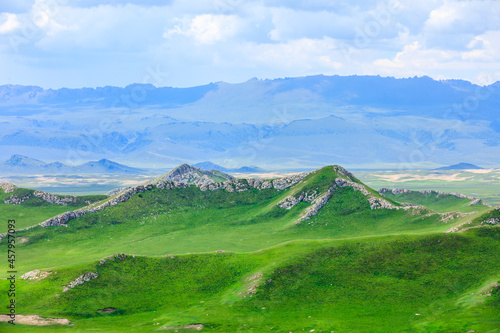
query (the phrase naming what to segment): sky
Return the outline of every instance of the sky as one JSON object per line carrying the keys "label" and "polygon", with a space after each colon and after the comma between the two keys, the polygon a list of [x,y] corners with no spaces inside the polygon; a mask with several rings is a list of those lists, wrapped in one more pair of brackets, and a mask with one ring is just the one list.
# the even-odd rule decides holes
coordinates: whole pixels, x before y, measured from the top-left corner
{"label": "sky", "polygon": [[252,78],[267,79],[313,75],[375,75],[401,77],[428,76],[437,79],[463,79],[483,85],[500,80],[500,1],[477,0],[469,1],[433,0],[386,1],[282,0],[166,0],[1,0],[0,5],[0,84],[38,85],[44,88],[114,86],[125,86],[132,83],[149,83],[158,86],[187,87],[222,81],[233,83],[242,82]]}

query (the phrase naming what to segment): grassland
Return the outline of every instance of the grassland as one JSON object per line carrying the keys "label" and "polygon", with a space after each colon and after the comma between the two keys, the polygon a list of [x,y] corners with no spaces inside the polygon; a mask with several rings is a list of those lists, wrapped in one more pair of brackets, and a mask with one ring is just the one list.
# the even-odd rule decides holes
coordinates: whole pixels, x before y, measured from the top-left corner
{"label": "grassland", "polygon": [[[117,258],[101,265],[97,262],[55,269],[42,281],[22,281],[19,286],[19,303],[23,305],[21,313],[36,313],[48,317],[61,317],[71,319],[75,327],[28,328],[32,331],[68,331],[93,330],[143,332],[151,332],[163,327],[171,327],[173,331],[189,324],[203,324],[205,332],[265,331],[293,332],[314,330],[318,332],[344,331],[355,332],[463,332],[472,329],[478,332],[495,332],[500,324],[500,295],[495,284],[500,278],[500,229],[490,227],[459,234],[451,234],[378,237],[339,241],[320,241],[292,242],[253,253],[220,253],[183,255],[154,258],[148,257],[128,257],[122,261]],[[64,293],[61,288],[84,272],[97,272],[100,276]],[[28,330],[19,326],[14,330],[3,322],[0,326],[5,332]],[[112,306],[117,311],[103,314],[97,310]]]}
{"label": "grassland", "polygon": [[460,193],[476,197],[482,199],[492,205],[500,205],[500,169],[487,169],[485,170],[453,170],[441,171],[423,170],[401,171],[356,171],[356,176],[369,186],[378,190],[383,187],[390,188],[404,188],[418,191],[423,190],[437,190],[445,192],[453,192]]}
{"label": "grassland", "polygon": [[430,193],[424,193],[417,191],[406,192],[394,194],[391,191],[384,193],[384,196],[393,200],[400,202],[421,205],[429,208],[437,212],[442,213],[457,211],[464,213],[481,212],[488,210],[488,206],[481,203],[473,205],[471,205],[471,200],[467,198],[462,198],[452,194],[443,194],[434,191]]}
{"label": "grassland", "polygon": [[[124,253],[142,255],[160,255],[209,252],[220,250],[239,252],[254,251],[297,239],[338,239],[407,233],[422,233],[448,230],[452,225],[441,222],[441,216],[428,211],[398,210],[372,210],[364,195],[350,187],[341,188],[333,192],[332,197],[316,216],[301,223],[296,223],[303,212],[310,204],[304,201],[289,210],[276,206],[279,201],[295,192],[295,188],[280,191],[273,189],[258,190],[254,188],[244,192],[201,191],[195,186],[183,189],[163,190],[157,188],[134,196],[129,200],[116,206],[70,221],[67,227],[34,228],[17,234],[28,240],[17,249],[24,258],[19,264],[19,270],[24,272],[36,269],[92,261],[114,253]],[[333,170],[322,170],[306,180],[305,184],[298,184],[301,190],[318,189],[318,179],[329,179],[335,176]],[[458,219],[455,224],[463,221]]]}
{"label": "grassland", "polygon": [[[71,319],[75,326],[35,327],[0,323],[1,332],[103,331],[118,332],[189,331],[185,325],[201,324],[206,332],[268,331],[289,332],[464,332],[500,332],[500,295],[496,283],[500,281],[500,230],[497,226],[480,224],[488,216],[497,217],[498,211],[481,205],[473,213],[464,202],[443,195],[428,202],[432,209],[371,209],[366,196],[350,187],[337,188],[325,206],[313,218],[298,223],[300,217],[311,204],[302,201],[288,211],[276,204],[286,197],[305,191],[326,191],[338,175],[331,167],[322,169],[306,177],[303,182],[285,190],[251,188],[245,192],[203,191],[194,186],[181,189],[163,190],[156,188],[133,196],[127,201],[67,222],[68,226],[36,228],[18,233],[25,242],[16,247],[18,275],[37,269],[51,273],[43,280],[17,280],[18,313]],[[99,276],[64,293],[62,288],[81,275],[95,271]],[[458,208],[470,215],[445,222],[433,209],[445,213]],[[447,229],[470,220],[481,226],[461,233],[444,233]],[[0,293],[0,305],[8,302],[6,293]],[[106,313],[98,310],[113,306],[117,311]],[[9,282],[1,280],[0,289],[5,291]],[[0,247],[7,248],[5,238]],[[114,256],[103,263],[100,259]],[[413,200],[427,200],[418,196]]]}
{"label": "grassland", "polygon": [[[28,200],[23,202],[20,204],[7,204],[3,201],[13,196],[21,198],[33,194],[34,190],[21,188],[19,188],[12,193],[5,193],[4,190],[0,189],[0,211],[3,217],[10,219],[15,219],[17,222],[17,228],[20,229],[35,225],[51,217],[64,212],[80,208],[97,201],[105,199],[106,195],[87,195],[77,197],[76,202],[70,202],[64,205],[50,203],[32,195]],[[62,198],[65,196],[59,196]]]}

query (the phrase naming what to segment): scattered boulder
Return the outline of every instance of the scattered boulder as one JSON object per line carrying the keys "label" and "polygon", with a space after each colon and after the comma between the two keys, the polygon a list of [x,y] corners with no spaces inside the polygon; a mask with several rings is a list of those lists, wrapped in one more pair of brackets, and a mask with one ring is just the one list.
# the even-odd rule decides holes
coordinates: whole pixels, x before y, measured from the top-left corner
{"label": "scattered boulder", "polygon": [[34,270],[21,275],[21,277],[19,278],[26,280],[41,280],[45,278],[52,273],[47,271],[45,272],[38,270]]}
{"label": "scattered boulder", "polygon": [[189,324],[182,326],[164,326],[158,329],[159,330],[173,330],[177,331],[178,330],[188,330],[199,331],[203,330],[204,326],[205,325],[197,323],[195,324]]}
{"label": "scattered boulder", "polygon": [[64,286],[63,292],[66,292],[75,287],[78,285],[82,284],[98,277],[98,274],[93,272],[88,272],[90,273],[86,273],[80,276],[75,280],[71,282],[68,286]]}
{"label": "scattered boulder", "polygon": [[111,313],[117,310],[116,308],[112,307],[107,307],[105,308],[96,310],[99,312],[110,313]]}
{"label": "scattered boulder", "polygon": [[481,224],[485,223],[488,224],[495,225],[499,223],[500,221],[500,219],[498,218],[491,218],[486,220],[485,220],[481,222]]}
{"label": "scattered boulder", "polygon": [[[16,318],[15,320],[16,324],[30,325],[39,326],[45,326],[58,324],[61,325],[68,325],[72,326],[70,320],[61,318],[44,318],[37,315],[22,315],[16,314]],[[7,322],[11,320],[10,315],[0,314],[0,322]]]}
{"label": "scattered boulder", "polygon": [[18,205],[19,205],[23,203],[28,200],[31,196],[31,194],[28,194],[22,197],[16,195],[12,195],[9,197],[3,200],[5,204]]}

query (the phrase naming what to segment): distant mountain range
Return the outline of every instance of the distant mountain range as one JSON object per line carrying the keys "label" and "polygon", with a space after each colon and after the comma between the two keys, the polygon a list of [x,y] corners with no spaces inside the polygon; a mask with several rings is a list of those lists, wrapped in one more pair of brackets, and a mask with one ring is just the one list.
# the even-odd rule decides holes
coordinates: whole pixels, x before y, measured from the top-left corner
{"label": "distant mountain range", "polygon": [[137,174],[145,172],[142,169],[134,168],[105,159],[102,159],[98,161],[90,161],[81,165],[69,166],[59,162],[50,163],[46,163],[42,161],[25,156],[19,155],[13,155],[11,158],[3,162],[0,166],[0,172],[15,173],[33,173],[56,174],[60,174],[75,173],[80,174],[84,173],[125,174]]}
{"label": "distant mountain range", "polygon": [[327,164],[342,164],[352,168],[430,168],[454,163],[458,156],[465,156],[481,165],[500,166],[500,82],[483,87],[461,80],[434,80],[428,77],[399,79],[375,76],[319,76],[265,80],[252,79],[246,82],[235,84],[220,82],[192,88],[174,88],[135,84],[123,88],[113,87],[51,90],[33,86],[0,85],[0,161],[14,154],[29,156],[46,156],[52,160],[66,161],[69,154],[77,160],[119,160],[146,168],[170,168],[185,162],[192,164],[202,160],[223,161],[227,165],[258,165],[265,169],[281,169],[314,168]]}
{"label": "distant mountain range", "polygon": [[226,168],[219,165],[213,163],[209,161],[205,161],[200,163],[194,164],[194,166],[204,170],[215,170],[223,172],[240,173],[248,173],[261,172],[265,172],[265,170],[261,168],[254,166],[245,166],[238,168]]}
{"label": "distant mountain range", "polygon": [[457,170],[476,169],[483,169],[483,168],[473,164],[465,163],[460,163],[454,165],[437,168],[434,170]]}

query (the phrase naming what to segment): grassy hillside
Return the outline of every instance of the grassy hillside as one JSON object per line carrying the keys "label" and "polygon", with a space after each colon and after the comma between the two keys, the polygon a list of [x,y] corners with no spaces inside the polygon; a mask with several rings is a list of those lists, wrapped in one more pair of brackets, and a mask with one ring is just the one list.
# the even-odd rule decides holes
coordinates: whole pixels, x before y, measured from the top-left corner
{"label": "grassy hillside", "polygon": [[[0,189],[0,212],[2,216],[8,219],[16,219],[16,224],[18,229],[24,228],[35,225],[51,217],[64,212],[80,208],[87,205],[107,198],[105,195],[89,195],[76,197],[75,202],[69,202],[64,205],[54,203],[50,203],[38,197],[33,196],[34,190],[21,188],[17,188],[14,192],[7,193],[2,189]],[[3,201],[13,197],[23,198],[30,195],[29,199],[19,204],[7,204]],[[54,195],[59,198],[66,198],[70,196]]]}
{"label": "grassy hillside", "polygon": [[330,167],[312,174],[293,187],[284,190],[251,188],[243,192],[229,192],[225,190],[203,191],[193,185],[187,188],[165,190],[157,188],[134,195],[127,201],[94,213],[88,214],[68,222],[68,226],[37,228],[17,233],[29,241],[19,245],[18,250],[24,259],[19,263],[19,269],[23,271],[91,261],[115,253],[124,253],[146,255],[160,255],[205,252],[220,250],[242,252],[253,251],[289,241],[300,239],[334,239],[406,233],[421,233],[446,230],[459,221],[444,223],[440,215],[424,210],[371,209],[365,195],[351,187],[341,187],[332,192],[332,197],[317,215],[308,220],[297,223],[304,210],[312,205],[308,202],[301,202],[289,210],[279,207],[278,202],[290,195],[296,195],[298,191],[325,191],[325,182],[317,180],[326,178],[329,185],[337,173]]}
{"label": "grassy hillside", "polygon": [[481,203],[472,205],[470,204],[474,201],[468,198],[463,198],[456,195],[445,193],[441,193],[434,191],[430,191],[430,193],[424,193],[420,191],[412,191],[395,194],[390,191],[388,191],[382,194],[386,197],[399,202],[416,204],[425,206],[437,212],[442,213],[457,211],[464,213],[477,212],[483,212],[489,209],[489,207]]}
{"label": "grassy hillside", "polygon": [[[187,180],[189,185],[167,189],[151,186],[119,203],[68,221],[66,225],[32,229],[19,232],[16,247],[16,267],[19,276],[34,269],[49,273],[44,279],[16,280],[18,313],[70,319],[76,326],[29,327],[16,324],[15,331],[82,331],[97,330],[118,332],[185,331],[201,328],[208,332],[264,331],[295,332],[465,332],[469,330],[493,332],[500,326],[500,296],[496,283],[500,281],[500,229],[497,224],[480,222],[498,216],[498,210],[478,211],[472,214],[440,214],[424,207],[407,207],[363,185],[359,180],[340,167],[331,166],[316,170],[287,188],[282,181],[255,188],[246,180],[237,180],[236,190],[203,190],[197,186],[203,177],[213,177],[183,164],[184,173],[177,170],[166,175]],[[90,280],[64,291],[73,282],[90,273]],[[451,228],[476,227],[459,233],[443,233]],[[442,201],[444,213],[459,203]],[[14,331],[7,323],[0,323],[0,331]],[[305,213],[316,207],[317,213],[304,220]],[[0,304],[8,302],[7,293],[0,293]],[[0,286],[3,291],[10,283],[2,278]],[[7,249],[7,239],[2,239],[0,247]],[[111,312],[101,311],[113,307]]]}
{"label": "grassy hillside", "polygon": [[[500,278],[500,228],[489,227],[458,234],[422,235],[359,239],[355,240],[294,242],[252,253],[221,253],[156,257],[142,257],[120,256],[101,264],[95,262],[69,267],[53,269],[49,276],[39,281],[19,281],[19,313],[71,319],[75,327],[59,327],[56,331],[101,330],[110,331],[151,332],[163,327],[172,332],[190,324],[202,324],[206,332],[269,331],[362,332],[465,332],[472,329],[478,332],[496,332],[500,326],[500,294],[495,284]],[[62,288],[85,272],[96,272],[99,276],[63,293]],[[14,332],[6,323],[0,323],[1,332]],[[112,307],[117,310],[108,314],[97,310]],[[30,331],[47,331],[47,328],[30,328]],[[15,332],[29,329],[18,325]],[[2,289],[7,281],[2,281]]]}

